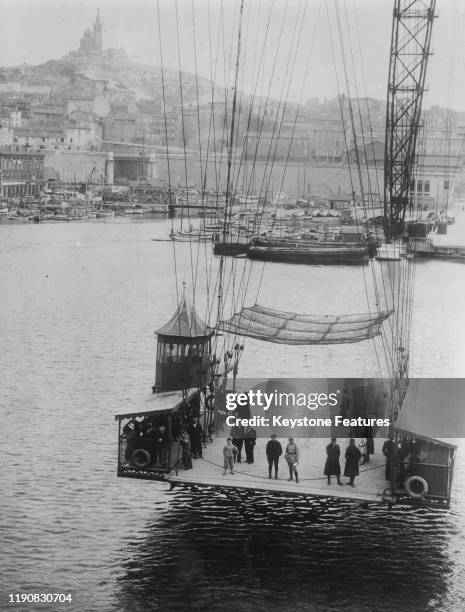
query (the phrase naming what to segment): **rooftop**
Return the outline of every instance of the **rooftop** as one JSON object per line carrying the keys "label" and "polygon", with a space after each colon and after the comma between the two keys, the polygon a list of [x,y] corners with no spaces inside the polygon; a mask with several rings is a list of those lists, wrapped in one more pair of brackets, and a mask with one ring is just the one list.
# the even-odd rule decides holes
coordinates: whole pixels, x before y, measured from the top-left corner
{"label": "rooftop", "polygon": [[158,335],[181,337],[200,337],[213,335],[213,331],[209,329],[207,325],[197,314],[194,307],[188,303],[184,291],[179,305],[176,311],[169,321],[162,327],[155,332]]}

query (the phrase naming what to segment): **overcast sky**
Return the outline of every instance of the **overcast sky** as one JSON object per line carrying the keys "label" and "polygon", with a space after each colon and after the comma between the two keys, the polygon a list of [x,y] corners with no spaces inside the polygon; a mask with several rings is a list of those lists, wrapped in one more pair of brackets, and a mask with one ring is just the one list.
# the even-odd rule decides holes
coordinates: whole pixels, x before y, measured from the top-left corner
{"label": "overcast sky", "polygon": [[[340,44],[334,7],[337,1],[345,43],[347,66],[351,72],[348,32],[350,33],[359,94],[367,94],[381,99],[385,99],[390,40],[393,0],[267,0],[245,0],[242,34],[241,67],[239,85],[250,93],[258,83],[258,93],[281,97],[289,92],[289,98],[295,101],[312,97],[333,97],[338,91],[332,54],[327,11],[328,7],[340,79],[342,69]],[[82,32],[94,22],[98,6],[104,25],[104,47],[124,47],[132,59],[148,63],[160,65],[157,0],[0,0],[0,64],[6,66],[28,63],[35,64],[61,57],[71,50],[78,48]],[[196,63],[199,74],[208,78],[213,74],[218,83],[232,85],[237,42],[237,29],[240,0],[176,0],[159,0],[163,65],[194,72]],[[461,0],[437,0],[439,18],[435,22],[433,34],[433,53],[427,80],[430,90],[424,105],[439,104],[465,111],[465,2]],[[339,90],[347,91],[343,81]],[[178,53],[178,31],[180,46],[180,60]]]}

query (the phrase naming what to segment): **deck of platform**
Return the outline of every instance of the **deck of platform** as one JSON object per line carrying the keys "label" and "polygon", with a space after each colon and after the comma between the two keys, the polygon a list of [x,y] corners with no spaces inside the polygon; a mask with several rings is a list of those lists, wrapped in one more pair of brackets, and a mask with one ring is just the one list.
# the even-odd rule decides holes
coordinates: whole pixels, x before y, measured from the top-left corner
{"label": "deck of platform", "polygon": [[[331,485],[327,485],[327,478],[323,475],[328,439],[314,438],[294,438],[300,450],[299,483],[288,481],[289,475],[288,467],[283,455],[288,440],[279,439],[284,450],[279,462],[278,480],[274,480],[274,470],[272,479],[268,479],[268,465],[265,452],[267,438],[258,438],[255,448],[253,464],[235,463],[233,476],[230,472],[223,476],[223,455],[222,450],[226,442],[226,437],[215,437],[203,450],[203,458],[193,459],[193,469],[170,474],[167,479],[174,484],[194,484],[219,488],[233,488],[266,491],[283,494],[341,498],[355,501],[374,502],[384,502],[383,491],[389,487],[389,482],[385,480],[385,457],[380,453],[384,439],[375,439],[375,454],[371,456],[370,461],[360,466],[360,474],[355,480],[355,488],[348,485],[348,477],[340,476],[344,486],[338,485],[336,477],[331,477]],[[341,472],[344,472],[345,458],[345,450],[348,445],[349,439],[339,439],[338,443],[341,449]],[[245,460],[244,448],[242,450],[242,460]]]}

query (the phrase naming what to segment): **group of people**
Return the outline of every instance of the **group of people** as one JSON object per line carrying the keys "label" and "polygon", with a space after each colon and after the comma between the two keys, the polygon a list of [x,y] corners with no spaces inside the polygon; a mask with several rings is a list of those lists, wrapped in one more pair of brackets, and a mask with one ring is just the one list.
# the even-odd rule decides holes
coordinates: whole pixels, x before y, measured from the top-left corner
{"label": "group of people", "polygon": [[195,417],[182,431],[179,437],[179,440],[182,451],[182,458],[181,458],[184,469],[192,469],[192,459],[202,458],[203,428],[198,417]]}
{"label": "group of people", "polygon": [[254,464],[254,449],[256,442],[257,435],[256,430],[251,427],[244,428],[242,425],[232,427],[230,434],[232,444],[236,450],[234,456],[234,463],[242,463],[242,451],[244,448],[245,458],[245,463]]}
{"label": "group of people", "polygon": [[[361,454],[360,464],[364,464],[370,460],[370,455],[374,454],[374,449],[373,428],[370,426],[366,426],[361,429],[353,427],[349,428],[350,434],[354,439],[359,435],[363,438],[362,442],[358,444]],[[347,388],[344,387],[340,404],[340,415],[343,419],[359,416],[358,412],[351,406],[351,402]],[[366,402],[363,407],[362,414],[367,414]]]}
{"label": "group of people", "polygon": [[[123,436],[126,440],[139,439],[149,440],[153,455],[153,463],[160,465],[166,464],[167,451],[170,441],[179,442],[182,453],[181,459],[184,469],[192,469],[192,459],[201,458],[204,439],[204,431],[198,416],[191,414],[184,414],[176,418],[172,417],[171,429],[169,425],[169,418],[165,415],[146,416],[139,420],[135,418],[127,422],[122,431]],[[126,458],[130,460],[130,452],[132,445],[126,444]]]}
{"label": "group of people", "polygon": [[[246,463],[250,464],[254,463],[254,447],[256,443],[256,433],[254,429],[249,427],[244,430],[238,427],[234,427],[231,431],[231,437],[227,437],[227,442],[223,449],[224,467],[223,475],[227,474],[228,468],[233,475],[234,473],[234,463],[241,463],[241,455],[242,443],[245,447],[246,457]],[[266,453],[268,464],[269,479],[272,479],[272,472],[274,467],[274,477],[278,480],[278,470],[279,460],[283,452],[281,443],[277,439],[276,434],[272,434],[266,446]],[[288,481],[295,480],[298,484],[299,449],[292,436],[290,437],[285,450],[285,457],[289,470],[289,476]],[[232,437],[244,433],[244,437]]]}
{"label": "group of people", "polygon": [[[340,457],[341,451],[336,438],[332,438],[330,443],[326,448],[326,461],[324,469],[324,474],[327,478],[327,484],[331,485],[331,476],[336,476],[338,485],[343,485],[340,479],[341,474]],[[359,466],[362,455],[360,449],[356,446],[354,438],[351,438],[345,452],[345,461],[344,476],[349,478],[349,485],[355,488],[355,477],[359,475]]]}
{"label": "group of people", "polygon": [[[249,440],[253,439],[253,444],[249,441],[248,443],[252,448],[251,454],[247,452],[247,437],[239,437],[239,428],[233,428],[223,449],[224,467],[223,475],[227,475],[228,469],[234,475],[234,463],[241,463],[241,455],[242,443],[246,444],[247,463],[253,463],[253,448],[256,443],[256,436],[255,429]],[[343,475],[349,479],[348,485],[355,488],[355,479],[359,474],[359,465],[364,463],[367,459],[357,445],[355,438],[349,438],[349,444],[345,451],[345,463]],[[335,476],[338,485],[344,485],[340,478],[342,473],[340,461],[341,451],[336,438],[332,438],[330,443],[326,447],[326,460],[324,468],[324,474],[327,478],[327,484],[331,485],[331,477]],[[276,435],[271,433],[271,438],[267,443],[265,450],[268,464],[268,476],[270,480],[274,471],[274,478],[278,480],[278,471],[280,458],[283,454],[283,448]],[[300,457],[299,447],[295,442],[293,437],[289,437],[284,453],[289,472],[288,481],[300,482],[298,473]],[[387,459],[385,476],[388,481],[390,477],[390,456],[393,451],[392,437],[385,443],[382,450]]]}
{"label": "group of people", "polygon": [[122,434],[126,440],[125,453],[125,457],[129,460],[131,456],[131,449],[135,446],[128,441],[142,439],[150,440],[153,454],[153,462],[162,466],[166,459],[164,452],[169,442],[168,431],[168,425],[164,419],[159,420],[153,419],[143,419],[141,422],[136,419],[132,419],[124,426]]}
{"label": "group of people", "polygon": [[257,436],[256,431],[252,427],[234,426],[231,430],[230,435],[227,439],[226,444],[223,449],[224,467],[223,475],[226,475],[228,468],[233,475],[235,470],[233,468],[235,463],[242,463],[242,453],[243,447],[245,452],[245,463],[250,464],[254,464],[254,451]]}

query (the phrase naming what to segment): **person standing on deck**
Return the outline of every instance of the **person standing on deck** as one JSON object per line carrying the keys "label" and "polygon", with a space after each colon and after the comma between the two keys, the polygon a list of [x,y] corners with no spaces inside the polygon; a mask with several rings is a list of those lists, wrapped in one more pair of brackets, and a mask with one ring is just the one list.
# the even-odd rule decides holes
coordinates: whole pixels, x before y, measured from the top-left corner
{"label": "person standing on deck", "polygon": [[344,476],[349,477],[350,480],[348,484],[353,487],[355,487],[354,481],[355,477],[359,475],[359,462],[361,457],[361,453],[355,444],[355,439],[351,438],[345,454],[346,464],[345,462]]}
{"label": "person standing on deck", "polygon": [[238,426],[234,426],[231,428],[230,435],[232,439],[232,443],[237,449],[236,459],[237,463],[241,463],[241,453],[243,446],[245,435],[245,431],[242,425]]}
{"label": "person standing on deck", "polygon": [[192,456],[189,439],[186,432],[182,431],[181,436],[180,434],[179,440],[180,446],[182,450],[182,462],[184,469],[189,470],[187,469],[192,469]]}
{"label": "person standing on deck", "polygon": [[348,389],[344,388],[340,406],[340,414],[343,419],[348,418],[349,416],[350,401],[347,390]]}
{"label": "person standing on deck", "polygon": [[248,426],[245,431],[245,435],[244,444],[246,456],[246,463],[250,464],[254,464],[254,447],[256,443],[257,434],[254,428]]}
{"label": "person standing on deck", "polygon": [[366,440],[366,462],[370,460],[370,455],[374,455],[374,449],[373,428],[370,426],[366,426],[364,429],[364,436]]}
{"label": "person standing on deck", "polygon": [[391,467],[392,457],[394,456],[395,450],[394,436],[390,433],[389,439],[384,442],[382,449],[382,453],[386,458],[385,475],[385,479],[389,481],[391,480]]}
{"label": "person standing on deck", "polygon": [[198,417],[196,417],[193,423],[190,425],[188,430],[191,443],[191,450],[195,458],[202,457],[202,434],[203,430]]}
{"label": "person standing on deck", "polygon": [[290,476],[288,481],[292,481],[295,473],[295,479],[296,483],[299,483],[298,474],[298,466],[300,457],[299,448],[295,443],[293,437],[290,437],[286,449],[285,454],[285,458],[288,464],[289,472]]}
{"label": "person standing on deck", "polygon": [[266,453],[268,462],[269,474],[269,478],[272,479],[272,470],[273,464],[275,469],[275,479],[278,479],[278,467],[279,459],[282,454],[282,446],[276,438],[276,434],[272,433],[271,436],[271,440],[268,441],[266,448]]}
{"label": "person standing on deck", "polygon": [[232,444],[232,439],[229,437],[226,444],[223,449],[224,465],[224,469],[223,476],[226,475],[228,467],[230,470],[231,474],[234,474],[233,468],[234,464],[234,451],[238,449]]}
{"label": "person standing on deck", "polygon": [[340,485],[344,484],[340,480],[341,469],[339,460],[340,456],[340,447],[336,442],[336,438],[332,438],[330,444],[326,446],[326,451],[327,457],[324,469],[324,473],[327,477],[327,484],[330,485],[331,483],[331,476],[334,475],[337,477],[337,483]]}

